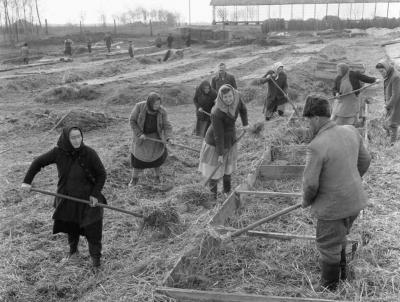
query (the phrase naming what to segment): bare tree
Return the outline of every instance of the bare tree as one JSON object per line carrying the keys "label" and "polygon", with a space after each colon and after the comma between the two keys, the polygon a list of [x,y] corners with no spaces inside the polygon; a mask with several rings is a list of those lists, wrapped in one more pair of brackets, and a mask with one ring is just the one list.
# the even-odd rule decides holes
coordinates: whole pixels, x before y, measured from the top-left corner
{"label": "bare tree", "polygon": [[36,11],[37,17],[39,23],[40,29],[42,26],[41,19],[40,17],[38,4],[38,0],[35,0]]}
{"label": "bare tree", "polygon": [[80,13],[80,21],[82,25],[84,24],[86,19],[87,13],[85,10],[81,10]]}
{"label": "bare tree", "polygon": [[106,28],[107,20],[106,14],[104,13],[105,12],[101,13],[100,17],[100,21],[104,28]]}

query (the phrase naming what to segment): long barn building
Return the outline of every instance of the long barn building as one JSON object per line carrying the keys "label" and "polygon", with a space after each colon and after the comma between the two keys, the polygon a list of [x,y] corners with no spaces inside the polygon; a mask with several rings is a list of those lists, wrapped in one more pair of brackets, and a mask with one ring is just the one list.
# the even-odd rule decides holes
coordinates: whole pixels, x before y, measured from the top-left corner
{"label": "long barn building", "polygon": [[210,4],[213,9],[213,22],[215,23],[228,21],[238,23],[258,23],[263,20],[273,18],[298,19],[305,20],[307,16],[315,19],[324,17],[330,15],[334,15],[340,18],[349,19],[372,19],[378,16],[389,18],[390,17],[400,18],[400,0],[388,0],[384,1],[378,0],[211,0]]}

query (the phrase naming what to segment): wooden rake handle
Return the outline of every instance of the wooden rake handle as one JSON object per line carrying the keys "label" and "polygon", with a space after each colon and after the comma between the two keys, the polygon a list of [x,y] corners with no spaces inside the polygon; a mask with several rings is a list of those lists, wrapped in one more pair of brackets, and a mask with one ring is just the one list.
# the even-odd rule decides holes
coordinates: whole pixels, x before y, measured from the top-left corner
{"label": "wooden rake handle", "polygon": [[232,233],[230,237],[237,237],[244,233],[270,221],[283,215],[290,212],[295,210],[301,207],[303,205],[300,203],[293,206],[284,209],[276,213],[262,219],[253,223],[248,226],[233,233]]}
{"label": "wooden rake handle", "polygon": [[[200,151],[196,149],[183,145],[175,143],[171,143],[171,145],[179,147],[185,149],[190,150],[195,152],[200,153]],[[147,137],[144,139],[151,141],[161,143],[165,145],[168,143],[162,140],[157,139],[148,137]]]}
{"label": "wooden rake handle", "polygon": [[381,83],[376,81],[376,82],[366,85],[360,88],[349,92],[344,94],[329,98],[328,97],[328,101],[335,100],[333,99],[338,99],[342,97],[347,96],[352,94],[363,90],[368,88],[372,86]]}
{"label": "wooden rake handle", "polygon": [[[44,190],[33,188],[31,188],[31,192],[32,191],[40,193],[47,195],[58,197],[62,198],[81,203],[89,205],[93,204],[92,203],[86,200],[57,193],[49,192]],[[144,216],[138,213],[137,213],[122,209],[107,205],[105,204],[99,203],[95,206],[105,208],[120,212],[134,216],[140,218],[144,218]]]}
{"label": "wooden rake handle", "polygon": [[211,114],[205,111],[204,110],[204,109],[200,107],[198,111],[202,113],[207,115],[207,116],[211,117]]}

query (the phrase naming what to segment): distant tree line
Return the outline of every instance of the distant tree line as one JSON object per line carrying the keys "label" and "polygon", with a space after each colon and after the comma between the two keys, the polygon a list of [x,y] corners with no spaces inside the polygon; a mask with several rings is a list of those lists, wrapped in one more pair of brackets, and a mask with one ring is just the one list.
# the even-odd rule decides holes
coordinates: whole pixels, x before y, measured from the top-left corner
{"label": "distant tree line", "polygon": [[150,21],[160,23],[166,24],[170,26],[174,26],[179,23],[180,15],[177,13],[162,9],[156,9],[148,10],[142,7],[135,7],[137,8],[127,10],[127,11],[115,16],[118,22],[124,25],[128,24],[141,23],[149,23]]}
{"label": "distant tree line", "polygon": [[14,42],[19,40],[19,34],[30,35],[38,34],[42,29],[42,20],[40,14],[40,10],[38,0],[0,0],[0,18],[1,30],[5,38],[9,40],[9,42]]}

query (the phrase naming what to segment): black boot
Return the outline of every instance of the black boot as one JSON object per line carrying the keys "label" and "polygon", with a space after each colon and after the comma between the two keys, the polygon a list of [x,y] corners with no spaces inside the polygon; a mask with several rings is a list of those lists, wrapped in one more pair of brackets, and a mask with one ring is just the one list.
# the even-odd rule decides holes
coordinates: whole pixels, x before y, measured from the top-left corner
{"label": "black boot", "polygon": [[101,264],[100,257],[91,257],[92,261],[93,268],[97,269],[100,268]]}
{"label": "black boot", "polygon": [[231,190],[231,175],[224,175],[223,178],[223,192],[227,194],[229,194]]}
{"label": "black boot", "polygon": [[346,248],[342,248],[341,254],[340,269],[340,278],[343,282],[344,281],[347,279],[347,269],[346,252]]}
{"label": "black boot", "polygon": [[78,252],[79,235],[73,234],[68,233],[68,241],[70,249],[69,252],[69,256],[70,256]]}
{"label": "black boot", "polygon": [[209,188],[211,192],[212,192],[215,199],[217,199],[218,187],[218,180],[212,179],[209,182]]}
{"label": "black boot", "polygon": [[321,271],[322,269],[321,278],[321,282],[320,286],[325,289],[327,289],[330,291],[335,291],[338,285],[339,281],[340,269],[340,263],[332,264],[324,262],[321,261]]}

